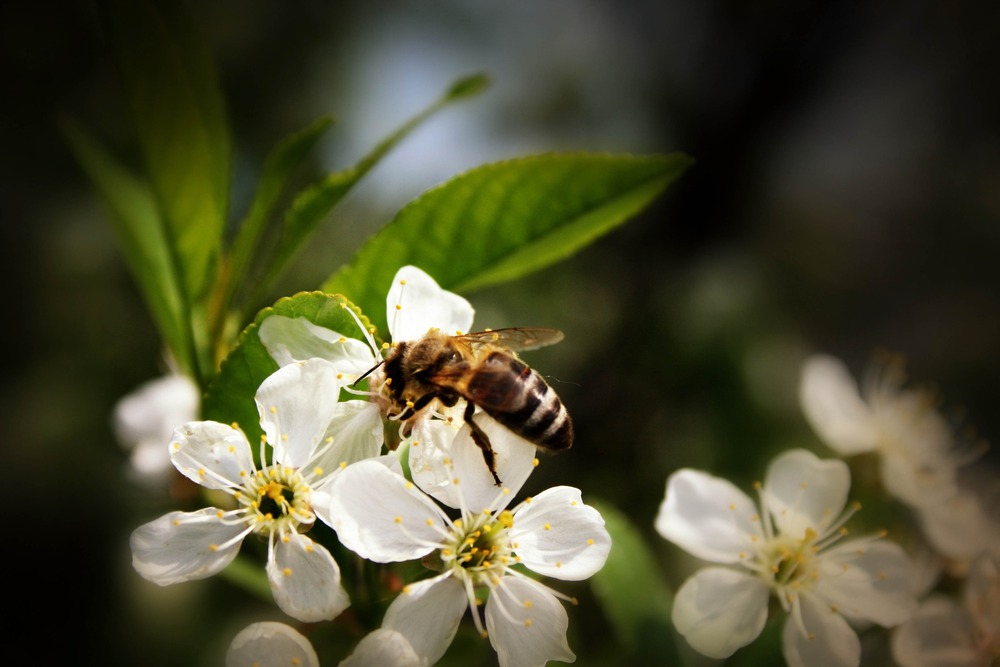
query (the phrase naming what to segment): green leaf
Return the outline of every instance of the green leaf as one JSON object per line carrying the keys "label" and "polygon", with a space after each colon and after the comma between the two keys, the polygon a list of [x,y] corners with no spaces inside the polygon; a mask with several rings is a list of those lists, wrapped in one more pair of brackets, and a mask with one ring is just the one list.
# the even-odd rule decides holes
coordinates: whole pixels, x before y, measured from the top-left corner
{"label": "green leaf", "polygon": [[[686,169],[692,160],[681,154],[642,156],[574,153],[533,156],[480,166],[431,190],[404,207],[394,219],[364,245],[350,262],[324,282],[322,289],[347,294],[368,312],[377,314],[393,276],[401,265],[414,264],[433,276],[444,289],[462,292],[518,278],[568,257],[641,211]],[[381,329],[385,326],[384,316],[374,320]]]}
{"label": "green leaf", "polygon": [[321,180],[298,194],[286,214],[282,236],[258,291],[262,292],[270,287],[335,205],[388,153],[422,123],[452,103],[472,97],[482,91],[488,85],[488,78],[482,75],[473,75],[454,82],[442,97],[408,121],[381,142],[355,165],[347,169],[331,173]]}
{"label": "green leaf", "polygon": [[203,297],[215,274],[215,262],[220,249],[229,201],[231,140],[222,97],[210,55],[198,37],[183,2],[172,0],[102,0],[100,4],[129,105],[143,162],[167,231],[166,236],[186,295],[192,306]]}
{"label": "green leaf", "polygon": [[273,360],[260,340],[258,333],[259,327],[266,318],[276,314],[291,317],[303,317],[315,324],[365,341],[354,319],[344,308],[354,308],[363,326],[368,328],[370,324],[351,302],[342,296],[318,292],[303,292],[293,296],[282,298],[273,305],[260,311],[253,322],[242,331],[235,346],[222,363],[218,374],[210,384],[203,400],[203,418],[224,423],[237,422],[252,444],[260,438],[259,417],[254,398],[260,383],[279,368]]}
{"label": "green leaf", "polygon": [[592,588],[619,642],[629,651],[629,655],[623,657],[622,664],[656,664],[673,665],[682,664],[677,652],[676,637],[670,618],[673,594],[661,573],[654,555],[638,530],[621,511],[609,504],[591,500],[587,502],[598,509],[605,521],[612,540],[612,548],[605,566],[589,580]]}
{"label": "green leaf", "polygon": [[245,270],[253,255],[266,223],[294,171],[334,121],[330,116],[323,116],[305,128],[287,137],[274,147],[266,160],[249,212],[238,228],[237,236],[234,242],[227,271],[229,276],[228,291],[223,303],[228,304],[233,293],[238,286],[238,280],[248,275]]}
{"label": "green leaf", "polygon": [[120,165],[89,132],[71,118],[65,117],[60,120],[60,128],[76,158],[109,209],[112,228],[125,261],[135,280],[164,342],[184,370],[191,373],[194,368],[193,349],[188,338],[189,328],[184,315],[183,302],[164,234],[164,229],[152,194],[147,184]]}

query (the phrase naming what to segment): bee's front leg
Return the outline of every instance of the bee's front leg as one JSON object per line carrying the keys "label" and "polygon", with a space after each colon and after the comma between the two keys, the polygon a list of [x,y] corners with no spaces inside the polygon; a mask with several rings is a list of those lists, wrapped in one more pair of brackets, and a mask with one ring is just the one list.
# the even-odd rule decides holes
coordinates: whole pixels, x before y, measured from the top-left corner
{"label": "bee's front leg", "polygon": [[489,438],[479,425],[473,421],[473,415],[475,408],[475,404],[469,400],[466,405],[463,416],[466,423],[470,426],[472,438],[475,443],[481,450],[487,466],[495,481],[495,485],[499,487],[502,483],[496,472],[495,463],[495,454],[490,442]]}

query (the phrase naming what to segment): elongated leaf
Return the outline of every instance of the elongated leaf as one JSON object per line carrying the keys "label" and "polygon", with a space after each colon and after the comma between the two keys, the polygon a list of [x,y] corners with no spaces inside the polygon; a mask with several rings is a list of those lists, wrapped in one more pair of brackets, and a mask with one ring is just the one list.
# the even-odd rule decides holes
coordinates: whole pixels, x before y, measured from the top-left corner
{"label": "elongated leaf", "polygon": [[[218,374],[210,385],[203,401],[203,418],[227,423],[237,422],[253,443],[260,436],[259,419],[254,397],[261,382],[279,368],[261,342],[258,333],[259,326],[266,318],[276,314],[291,317],[304,317],[314,324],[341,332],[343,335],[365,340],[352,316],[344,309],[356,307],[343,296],[316,292],[303,292],[293,296],[282,298],[273,305],[260,311],[253,322],[242,331],[235,346],[223,362]],[[364,316],[355,310],[365,328],[371,325]]]}
{"label": "elongated leaf", "polygon": [[675,633],[670,618],[672,603],[672,592],[663,577],[652,552],[644,541],[641,533],[620,510],[606,503],[589,501],[601,513],[612,539],[612,549],[604,567],[590,579],[591,586],[619,642],[629,651],[629,655],[622,657],[622,664],[649,664],[678,665],[682,663],[678,656]]}
{"label": "elongated leaf", "polygon": [[305,128],[287,137],[277,144],[267,158],[248,214],[240,224],[232,250],[228,267],[227,290],[223,303],[227,305],[238,284],[238,280],[246,275],[245,270],[252,256],[269,217],[293,173],[307,154],[316,144],[333,122],[331,117],[323,116]]}
{"label": "elongated leaf", "polygon": [[[365,244],[353,259],[327,280],[321,289],[347,294],[371,314],[379,313],[392,276],[401,265],[415,264],[433,276],[444,289],[462,292],[518,278],[569,256],[642,210],[686,169],[692,160],[681,154],[643,156],[592,154],[545,154],[480,166],[431,190],[404,207],[396,217]],[[373,319],[381,329],[385,326],[384,318]]]}
{"label": "elongated leaf", "polygon": [[67,117],[61,120],[60,128],[75,156],[109,209],[112,227],[127,265],[137,283],[163,340],[184,370],[191,372],[194,364],[180,292],[169,253],[164,231],[152,193],[147,185],[117,162],[94,137],[75,121]]}
{"label": "elongated leaf", "polygon": [[214,263],[220,248],[229,200],[230,166],[230,134],[212,62],[184,10],[185,4],[174,0],[101,0],[100,5],[121,74],[146,171],[167,231],[166,235],[185,293],[191,303],[203,296],[214,275]]}
{"label": "elongated leaf", "polygon": [[381,142],[355,165],[347,169],[331,173],[299,194],[286,214],[283,233],[267,274],[261,282],[261,290],[267,290],[331,210],[350,190],[364,176],[388,153],[422,123],[452,103],[470,98],[483,90],[489,82],[485,76],[477,74],[459,79],[436,101],[404,124]]}

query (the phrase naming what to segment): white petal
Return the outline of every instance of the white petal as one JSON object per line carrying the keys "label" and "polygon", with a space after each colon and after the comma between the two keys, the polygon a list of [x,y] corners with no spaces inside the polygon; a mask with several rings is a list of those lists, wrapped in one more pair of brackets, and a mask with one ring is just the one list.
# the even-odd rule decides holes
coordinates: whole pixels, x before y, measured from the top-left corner
{"label": "white petal", "polygon": [[241,535],[251,530],[243,524],[225,525],[217,515],[222,511],[215,508],[206,508],[192,513],[172,512],[139,527],[131,534],[130,542],[135,570],[143,577],[162,586],[211,576],[220,571],[234,559],[238,552],[242,541]]}
{"label": "white petal", "polygon": [[828,526],[839,517],[846,503],[851,482],[848,465],[839,459],[820,460],[815,454],[803,449],[788,450],[775,458],[769,466],[763,492],[768,509],[772,514],[781,533],[801,539],[808,528],[822,535]]}
{"label": "white petal", "polygon": [[[463,426],[453,441],[451,451],[455,476],[461,485],[461,493],[466,507],[474,511],[485,509],[496,509],[507,504],[518,492],[535,467],[536,448],[533,444],[518,436],[485,413],[477,411],[473,418],[489,438],[495,457],[495,467],[503,487],[498,487],[484,459],[482,450],[474,443],[469,425]],[[462,506],[442,499],[447,504],[456,508]],[[508,493],[497,494],[502,488],[508,489]]]}
{"label": "white petal", "polygon": [[910,563],[900,546],[885,540],[866,542],[858,540],[842,543],[822,553],[820,557],[820,569],[815,592],[827,602],[837,606],[840,612],[851,619],[875,622],[886,627],[897,625],[910,617],[916,609],[916,601],[911,590]]}
{"label": "white petal", "polygon": [[803,366],[799,390],[801,406],[807,419],[822,440],[841,455],[849,455],[874,450],[878,437],[871,409],[860,396],[857,383],[841,361],[826,355],[815,355],[806,360]]}
{"label": "white petal", "polygon": [[414,424],[408,452],[408,464],[413,480],[424,492],[452,508],[460,506],[461,500],[457,489],[453,483],[455,478],[452,454],[452,444],[461,427],[461,419],[450,421],[421,418]]}
{"label": "white petal", "polygon": [[661,535],[701,559],[721,563],[734,563],[740,561],[740,554],[749,552],[753,545],[752,538],[761,532],[759,520],[755,520],[758,510],[750,498],[729,481],[690,469],[682,469],[671,474],[667,481],[665,497],[660,506],[654,526]]}
{"label": "white petal", "polygon": [[[310,498],[313,510],[319,519],[329,526],[333,527],[333,517],[329,514],[331,501],[330,491],[336,478],[344,470],[338,466],[333,472],[323,477],[318,486],[314,488]],[[400,462],[392,453],[368,459],[385,466],[396,474],[402,476],[403,472]]]}
{"label": "white petal", "polygon": [[956,602],[942,595],[934,595],[923,602],[914,616],[895,630],[892,636],[892,654],[895,661],[903,667],[973,667],[986,664],[986,656],[980,655],[976,645],[976,628],[974,622]]}
{"label": "white petal", "polygon": [[245,476],[255,471],[251,448],[244,434],[233,427],[212,421],[188,422],[175,430],[169,448],[170,456],[174,465],[183,475],[207,488],[218,489],[240,487]]}
{"label": "white petal", "polygon": [[403,635],[396,631],[383,628],[378,628],[365,636],[350,655],[339,663],[339,667],[421,667],[429,663],[417,655],[410,643]]}
{"label": "white petal", "polygon": [[1000,553],[984,554],[974,562],[967,578],[962,596],[964,605],[974,616],[982,636],[992,638],[990,650],[1000,653]]}
{"label": "white petal", "polygon": [[675,595],[672,613],[672,623],[693,648],[704,655],[715,658],[725,658],[758,637],[767,619],[769,590],[761,580],[747,573],[727,568],[709,567],[698,571],[684,582]]}
{"label": "white petal", "polygon": [[387,319],[392,340],[397,342],[420,339],[430,328],[437,328],[448,334],[467,333],[474,317],[474,310],[469,302],[456,294],[444,290],[426,273],[414,266],[403,266],[395,276],[387,296]]}
{"label": "white petal", "polygon": [[913,452],[911,439],[904,448],[885,448],[881,449],[880,472],[882,482],[889,494],[919,510],[927,508],[933,509],[949,502],[958,492],[954,465],[950,463],[940,464],[920,460]]}
{"label": "white petal", "polygon": [[341,543],[364,558],[382,563],[408,560],[422,557],[438,546],[442,538],[443,525],[447,520],[432,500],[404,478],[376,460],[364,460],[349,466],[334,478],[329,487],[328,515]]}
{"label": "white petal", "polygon": [[301,621],[310,622],[333,619],[351,604],[347,594],[342,586],[339,566],[327,549],[304,535],[296,533],[275,540],[274,559],[267,562],[267,574],[276,603],[288,615]]}
{"label": "white petal", "polygon": [[515,550],[525,566],[538,573],[565,580],[582,580],[591,576],[603,567],[611,548],[611,538],[604,526],[604,521],[599,512],[593,508],[583,504],[580,491],[571,487],[562,486],[549,489],[532,498],[530,503],[522,503],[514,514],[514,521],[509,537],[517,546]]}
{"label": "white petal", "polygon": [[430,664],[437,662],[444,654],[452,642],[469,602],[462,584],[447,572],[429,579],[407,585],[386,611],[381,627],[397,631],[409,641],[416,653]]}
{"label": "white petal", "polygon": [[828,606],[810,596],[803,596],[799,599],[803,624],[806,629],[806,635],[802,632],[793,615],[788,618],[783,629],[782,638],[784,655],[789,667],[852,667],[859,664],[861,652],[860,642],[857,635],[841,615],[830,610]]}
{"label": "white petal", "polygon": [[196,420],[200,397],[197,385],[185,375],[172,374],[145,383],[119,401],[113,410],[113,425],[119,441],[127,448],[136,447],[145,442],[156,442],[161,450],[163,463],[169,465],[166,446],[175,428],[182,424]]}
{"label": "white petal", "polygon": [[338,371],[328,362],[318,359],[312,359],[282,367],[263,381],[257,391],[255,399],[260,417],[260,423],[274,452],[274,462],[295,467],[306,466],[315,450],[325,439],[329,422],[338,404],[342,380],[338,378]]}
{"label": "white petal", "polygon": [[543,667],[549,661],[574,662],[576,657],[567,643],[568,615],[559,600],[541,584],[527,578],[507,575],[491,593],[486,605],[485,614],[486,625],[490,641],[497,653],[500,667]]}
{"label": "white petal", "polygon": [[304,667],[320,667],[318,657],[309,640],[290,626],[275,622],[252,623],[235,636],[226,652],[225,667],[286,667],[293,665]]}
{"label": "white petal", "polygon": [[325,437],[333,441],[310,464],[330,473],[342,465],[378,456],[383,445],[383,423],[380,409],[376,403],[365,400],[350,400],[339,402],[328,416],[329,422]]}
{"label": "white petal", "polygon": [[277,315],[271,315],[262,322],[258,330],[259,338],[271,356],[280,367],[312,358],[319,358],[329,361],[341,372],[346,374],[359,375],[370,369],[375,362],[373,352],[366,342],[314,324],[305,318],[293,318]]}

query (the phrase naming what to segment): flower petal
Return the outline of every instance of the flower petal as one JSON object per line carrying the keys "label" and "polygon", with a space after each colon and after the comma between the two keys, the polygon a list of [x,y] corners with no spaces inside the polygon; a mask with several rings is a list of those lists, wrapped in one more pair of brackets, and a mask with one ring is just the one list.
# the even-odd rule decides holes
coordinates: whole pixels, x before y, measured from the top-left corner
{"label": "flower petal", "polygon": [[281,366],[314,358],[320,358],[330,362],[341,372],[346,374],[359,375],[371,369],[375,362],[374,354],[368,344],[357,339],[317,325],[302,317],[292,318],[279,315],[271,315],[262,322],[258,330],[259,338],[272,358]]}
{"label": "flower petal", "polygon": [[304,667],[320,667],[319,659],[309,640],[297,631],[286,624],[274,622],[260,622],[249,625],[234,637],[226,653],[225,667],[286,667],[293,665]]}
{"label": "flower petal", "polygon": [[383,628],[397,631],[407,639],[415,652],[429,664],[434,664],[442,657],[453,640],[469,602],[461,583],[447,572],[431,578],[407,585],[386,611],[382,624]]}
{"label": "flower petal", "polygon": [[408,640],[400,633],[390,629],[378,628],[371,632],[362,639],[352,653],[338,664],[338,667],[422,667],[428,663],[416,653]]}
{"label": "flower petal", "polygon": [[684,582],[675,595],[672,613],[672,622],[677,630],[695,650],[704,655],[715,658],[725,658],[758,637],[767,620],[769,589],[760,579],[744,572],[722,567],[709,567],[698,571]]}
{"label": "flower petal", "polygon": [[816,593],[850,619],[875,622],[886,627],[895,626],[909,618],[916,609],[916,601],[911,589],[910,563],[905,554],[897,544],[884,540],[869,542],[862,540],[852,540],[838,545],[822,553],[820,561],[820,572],[815,589]]}
{"label": "flower petal", "polygon": [[[483,509],[497,509],[505,505],[520,489],[535,467],[536,446],[517,435],[485,413],[477,410],[473,418],[486,434],[494,452],[497,475],[508,492],[501,494],[479,448],[472,439],[471,428],[466,424],[460,429],[451,446],[451,452],[454,468],[454,476],[461,482],[461,493],[466,507],[474,512]],[[451,497],[441,500],[452,507],[459,508],[462,504],[454,504]]]}
{"label": "flower petal", "polygon": [[188,422],[175,430],[169,449],[172,462],[183,475],[209,489],[239,488],[245,476],[255,470],[251,448],[244,434],[231,426],[212,421]]}
{"label": "flower petal", "polygon": [[611,538],[604,526],[605,522],[597,510],[584,504],[579,490],[571,487],[561,486],[545,490],[527,502],[521,504],[514,514],[514,523],[509,534],[513,543],[517,544],[516,552],[525,566],[538,573],[564,580],[581,580],[590,577],[603,567],[611,548]]}
{"label": "flower petal", "polygon": [[562,604],[545,586],[525,577],[507,576],[492,590],[486,605],[485,618],[489,639],[497,653],[500,667],[543,667],[549,661],[573,662],[576,656],[569,647],[566,636],[568,625],[568,616]]}
{"label": "flower petal", "polygon": [[337,369],[328,362],[318,358],[281,367],[263,381],[257,391],[255,399],[261,416],[260,423],[274,452],[273,459],[276,463],[298,467],[307,466],[314,451],[326,437],[331,416],[336,410],[343,381],[339,378]]}
{"label": "flower petal", "polygon": [[275,541],[273,559],[268,560],[267,573],[273,595],[278,606],[288,615],[301,621],[310,622],[333,619],[350,605],[349,597],[342,586],[339,566],[326,548],[304,535],[294,533],[279,538]]}
{"label": "flower petal", "polygon": [[474,310],[467,300],[455,294],[442,289],[433,278],[415,266],[404,266],[397,272],[387,295],[387,319],[392,340],[396,342],[420,339],[430,328],[436,328],[448,334],[467,333],[474,317]]}
{"label": "flower petal", "polygon": [[860,663],[861,648],[858,636],[841,615],[832,611],[821,601],[809,596],[801,596],[799,600],[802,622],[806,630],[805,635],[793,615],[786,620],[782,635],[784,657],[790,667],[813,667],[817,665],[827,667],[855,667]]}
{"label": "flower petal", "polygon": [[434,502],[403,477],[375,460],[364,460],[351,465],[338,474],[329,485],[329,504],[326,510],[342,544],[366,559],[382,563],[408,560],[422,557],[438,546],[443,534],[443,524],[449,521]]}
{"label": "flower petal", "polygon": [[878,435],[871,409],[860,396],[857,383],[840,360],[827,355],[815,355],[806,360],[803,366],[799,390],[800,402],[806,418],[823,441],[841,455],[850,455],[873,450],[876,446]]}
{"label": "flower petal", "polygon": [[329,425],[326,432],[326,439],[332,438],[331,444],[317,457],[311,462],[329,473],[342,465],[378,456],[381,451],[383,440],[383,422],[379,407],[375,402],[364,400],[350,400],[337,403],[329,415]]}
{"label": "flower petal", "polygon": [[[333,517],[329,514],[331,501],[330,491],[335,480],[345,468],[337,466],[329,475],[325,475],[314,489],[310,497],[312,508],[317,517],[326,524],[332,527]],[[385,466],[396,474],[402,476],[403,472],[400,462],[394,454],[391,453],[369,459]]]}
{"label": "flower petal", "polygon": [[760,535],[760,523],[756,506],[750,498],[729,481],[696,470],[682,469],[671,474],[667,481],[665,497],[660,506],[654,526],[661,535],[701,559],[719,563],[734,563],[740,561],[740,555],[752,549],[754,536]]}
{"label": "flower petal", "polygon": [[952,599],[939,594],[925,600],[912,618],[893,631],[891,646],[894,660],[903,667],[965,667],[988,664],[986,656],[980,654],[976,645],[976,626],[965,610]]}
{"label": "flower petal", "polygon": [[158,478],[172,471],[167,444],[177,426],[197,419],[200,396],[197,385],[188,377],[180,374],[171,374],[145,383],[114,405],[113,424],[116,436],[124,448],[133,450],[132,461],[134,470],[144,477]]}
{"label": "flower petal", "polygon": [[420,418],[415,421],[408,451],[408,464],[413,480],[424,492],[452,508],[461,506],[461,499],[453,482],[455,478],[452,450],[452,443],[462,427],[461,419],[447,421],[442,419]]}
{"label": "flower petal", "polygon": [[775,458],[769,466],[763,492],[767,508],[774,517],[775,522],[781,533],[802,539],[806,530],[811,529],[820,534],[839,517],[846,503],[851,481],[847,464],[838,459],[821,460],[813,453],[803,449],[796,449],[787,451]]}
{"label": "flower petal", "polygon": [[215,508],[206,508],[192,513],[172,512],[135,529],[130,537],[133,566],[142,577],[162,586],[212,576],[228,565],[237,555],[244,535],[251,529],[241,523],[236,525],[224,523],[219,515],[222,511]]}

